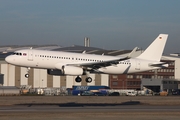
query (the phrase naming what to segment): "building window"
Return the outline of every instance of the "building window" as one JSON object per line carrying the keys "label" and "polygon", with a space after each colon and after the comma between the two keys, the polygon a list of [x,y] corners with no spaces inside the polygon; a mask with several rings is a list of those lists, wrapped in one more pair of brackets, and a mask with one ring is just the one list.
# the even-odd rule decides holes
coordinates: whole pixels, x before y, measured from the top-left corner
{"label": "building window", "polygon": [[142,78],[142,75],[137,75],[137,78]]}
{"label": "building window", "polygon": [[114,79],[118,78],[117,75],[112,75],[113,80]]}
{"label": "building window", "polygon": [[117,86],[118,84],[118,82],[117,81],[113,81],[112,84],[113,86]]}
{"label": "building window", "polygon": [[141,77],[146,78],[152,78],[151,75],[144,75]]}
{"label": "building window", "polygon": [[133,78],[133,76],[131,75],[127,75],[127,78]]}
{"label": "building window", "polygon": [[163,81],[163,84],[167,84],[167,81]]}
{"label": "building window", "polygon": [[169,84],[173,84],[173,82],[171,81],[169,81]]}
{"label": "building window", "polygon": [[127,85],[130,85],[130,81],[127,81]]}
{"label": "building window", "polygon": [[174,81],[174,84],[178,84],[178,82],[176,81]]}
{"label": "building window", "polygon": [[[169,79],[169,76],[164,76],[164,79]],[[163,76],[162,75],[162,77],[163,77]]]}
{"label": "building window", "polygon": [[136,79],[136,75],[133,75],[133,79]]}

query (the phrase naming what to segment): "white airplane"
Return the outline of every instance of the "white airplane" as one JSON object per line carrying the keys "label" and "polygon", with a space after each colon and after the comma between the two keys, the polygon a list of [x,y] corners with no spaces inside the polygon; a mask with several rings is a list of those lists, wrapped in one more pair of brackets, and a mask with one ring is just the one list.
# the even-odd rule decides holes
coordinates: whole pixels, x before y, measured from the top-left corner
{"label": "white airplane", "polygon": [[24,75],[27,79],[29,76],[28,72],[30,68],[34,68],[47,69],[48,74],[55,75],[70,75],[77,76],[75,79],[76,82],[81,82],[82,80],[80,76],[83,75],[87,75],[86,82],[92,82],[92,78],[88,76],[91,73],[95,73],[116,74],[125,74],[146,71],[168,67],[168,64],[160,61],[163,52],[168,36],[167,34],[160,34],[149,46],[142,54],[137,57],[131,58],[131,56],[136,49],[135,49],[127,56],[126,57],[114,56],[98,55],[81,53],[63,52],[57,51],[37,50],[33,49],[27,49],[15,51],[14,54],[10,55],[5,58],[5,61],[10,64],[18,66],[27,67],[27,74]]}

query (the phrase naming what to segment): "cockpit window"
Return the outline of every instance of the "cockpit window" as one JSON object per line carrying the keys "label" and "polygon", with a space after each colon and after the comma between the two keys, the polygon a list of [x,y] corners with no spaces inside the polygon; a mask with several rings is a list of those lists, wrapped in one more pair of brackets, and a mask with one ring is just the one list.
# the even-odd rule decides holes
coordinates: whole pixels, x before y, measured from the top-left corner
{"label": "cockpit window", "polygon": [[22,53],[14,52],[13,55],[17,55],[22,56]]}

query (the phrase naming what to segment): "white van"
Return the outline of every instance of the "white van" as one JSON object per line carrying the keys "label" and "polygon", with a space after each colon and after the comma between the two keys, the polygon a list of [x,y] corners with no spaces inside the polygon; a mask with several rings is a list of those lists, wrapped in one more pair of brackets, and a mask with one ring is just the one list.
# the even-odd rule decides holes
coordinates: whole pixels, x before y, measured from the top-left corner
{"label": "white van", "polygon": [[136,93],[134,91],[130,91],[126,93],[126,96],[136,96]]}

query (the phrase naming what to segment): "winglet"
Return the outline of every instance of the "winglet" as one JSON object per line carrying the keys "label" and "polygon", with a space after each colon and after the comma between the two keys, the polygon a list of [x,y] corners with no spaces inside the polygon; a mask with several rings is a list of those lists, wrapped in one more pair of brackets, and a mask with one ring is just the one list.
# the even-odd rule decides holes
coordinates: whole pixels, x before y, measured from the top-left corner
{"label": "winglet", "polygon": [[127,57],[130,58],[131,58],[133,54],[137,51],[138,47],[136,47],[130,52],[132,53],[129,53]]}

